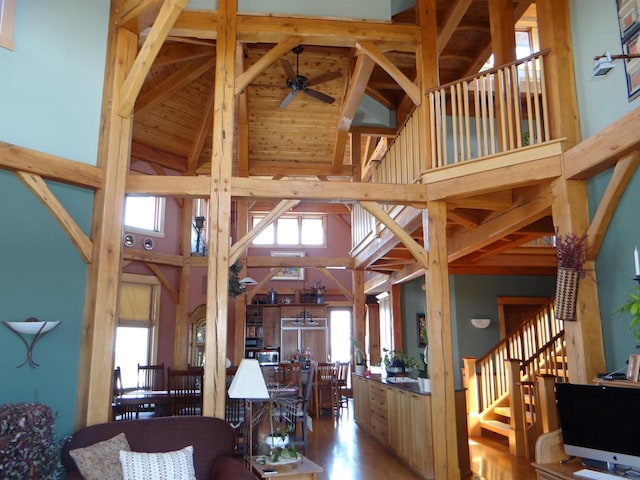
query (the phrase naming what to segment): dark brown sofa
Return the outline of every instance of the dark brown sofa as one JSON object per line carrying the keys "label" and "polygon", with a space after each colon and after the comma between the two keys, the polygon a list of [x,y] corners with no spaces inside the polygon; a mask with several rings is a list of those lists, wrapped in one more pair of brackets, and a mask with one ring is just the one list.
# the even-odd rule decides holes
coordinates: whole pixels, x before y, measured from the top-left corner
{"label": "dark brown sofa", "polygon": [[162,417],[147,419],[112,422],[86,427],[73,434],[65,443],[62,449],[62,462],[67,473],[65,479],[82,479],[72,458],[69,454],[70,450],[91,445],[98,442],[109,439],[122,432],[125,434],[132,451],[145,452],[164,452],[178,450],[189,445],[193,445],[193,455],[196,477],[199,480],[231,479],[236,480],[256,480],[255,476],[245,467],[241,459],[231,457],[235,446],[235,435],[233,430],[225,421],[211,417],[191,416],[181,417]]}

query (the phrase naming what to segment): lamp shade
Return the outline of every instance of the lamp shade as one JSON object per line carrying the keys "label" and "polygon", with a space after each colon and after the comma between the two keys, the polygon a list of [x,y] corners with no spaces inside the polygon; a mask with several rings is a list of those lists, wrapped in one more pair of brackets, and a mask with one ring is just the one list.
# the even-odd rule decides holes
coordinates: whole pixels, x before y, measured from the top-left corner
{"label": "lamp shade", "polygon": [[242,359],[228,391],[229,398],[254,399],[268,399],[269,397],[266,384],[259,364],[256,359]]}

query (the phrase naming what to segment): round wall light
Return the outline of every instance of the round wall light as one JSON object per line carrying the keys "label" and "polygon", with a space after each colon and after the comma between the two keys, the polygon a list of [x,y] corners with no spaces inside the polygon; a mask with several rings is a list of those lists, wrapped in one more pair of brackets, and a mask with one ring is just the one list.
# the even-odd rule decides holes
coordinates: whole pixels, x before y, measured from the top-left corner
{"label": "round wall light", "polygon": [[488,318],[472,318],[471,320],[471,324],[476,328],[482,329],[487,328],[490,324],[492,319]]}

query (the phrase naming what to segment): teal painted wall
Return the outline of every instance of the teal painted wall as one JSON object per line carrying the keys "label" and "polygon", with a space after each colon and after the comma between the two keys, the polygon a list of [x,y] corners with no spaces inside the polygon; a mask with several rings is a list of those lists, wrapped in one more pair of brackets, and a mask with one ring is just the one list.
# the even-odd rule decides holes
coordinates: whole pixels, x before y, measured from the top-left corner
{"label": "teal painted wall", "polygon": [[[449,275],[452,328],[452,344],[454,364],[454,382],[457,387],[461,386],[461,375],[462,357],[480,357],[500,340],[497,299],[498,296],[542,296],[553,297],[555,290],[555,277],[543,276]],[[416,322],[416,314],[426,312],[425,292],[421,289],[425,279],[418,278],[402,286],[401,295],[404,351],[419,360],[419,353],[423,350],[418,347],[418,338]],[[479,316],[493,320],[487,329],[477,329],[471,325],[470,319]]]}
{"label": "teal painted wall", "polygon": [[[0,326],[0,403],[37,401],[47,404],[57,413],[56,430],[60,437],[72,433],[74,422],[82,319],[84,304],[87,267],[70,240],[42,204],[10,172],[0,171],[0,321],[20,321],[32,316],[44,320],[62,320],[61,325],[43,337],[34,349],[34,359],[41,365],[35,369],[15,367],[25,358],[25,347],[10,329]],[[109,1],[99,0],[17,0],[16,5],[13,52],[0,48],[0,140],[88,164],[96,164]],[[93,199],[93,192],[49,181],[49,187],[84,232],[89,236]]]}
{"label": "teal painted wall", "polygon": [[[591,77],[594,56],[605,52],[622,53],[615,1],[587,0],[570,0],[575,72],[582,134],[585,139],[619,118],[640,106],[640,99],[628,100],[624,66],[622,60],[615,61],[616,67],[605,76]],[[611,314],[615,308],[626,301],[627,292],[634,286],[633,248],[640,243],[640,224],[637,213],[638,199],[640,195],[640,174],[636,171],[620,200],[605,236],[600,252],[596,259],[596,275],[607,370],[611,371],[625,367],[625,363],[630,353],[637,353],[631,332],[627,328],[630,317]],[[592,217],[595,213],[612,172],[608,170],[588,182],[589,208]]]}

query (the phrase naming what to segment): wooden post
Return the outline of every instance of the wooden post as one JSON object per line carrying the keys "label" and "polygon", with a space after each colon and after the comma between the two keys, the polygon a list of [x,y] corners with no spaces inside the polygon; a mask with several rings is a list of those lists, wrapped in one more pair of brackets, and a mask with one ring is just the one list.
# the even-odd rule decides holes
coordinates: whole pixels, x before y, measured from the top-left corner
{"label": "wooden post", "polygon": [[[587,261],[582,268],[590,274],[579,282],[577,301],[576,321],[570,321],[564,322],[565,335],[567,350],[567,358],[571,382],[587,384],[595,378],[598,372],[605,371],[604,350],[594,261]],[[572,180],[568,181],[560,178],[553,182],[552,188],[554,197],[552,207],[553,220],[561,236],[570,232],[580,236],[587,231],[589,226],[589,220],[586,185],[585,181]]]}
{"label": "wooden post", "polygon": [[505,367],[507,371],[507,376],[509,396],[509,402],[511,413],[511,429],[509,433],[509,446],[510,454],[519,457],[527,457],[525,438],[523,399],[520,384],[520,360],[505,360]]}
{"label": "wooden post", "polygon": [[562,146],[567,149],[577,144],[581,138],[578,107],[575,86],[575,78],[569,10],[569,0],[536,0],[536,6],[541,50],[548,48],[552,51],[545,60],[544,74],[547,92],[551,139],[565,139]]}
{"label": "wooden post", "polygon": [[[246,306],[248,298],[247,294],[241,294],[235,299],[234,320],[234,333],[232,362],[237,366],[244,355],[245,328],[246,310]],[[241,238],[247,233],[248,227],[248,214],[249,216],[248,202],[245,198],[236,200],[236,239]],[[243,268],[239,275],[240,278],[244,278],[247,274],[246,250],[240,260],[243,264]]]}
{"label": "wooden post", "polygon": [[89,425],[107,422],[111,417],[112,382],[117,303],[120,273],[122,243],[121,238],[126,175],[128,170],[132,123],[132,116],[122,117],[116,111],[120,101],[121,87],[128,72],[136,57],[138,37],[125,29],[115,27],[118,14],[112,7],[107,55],[100,144],[98,155],[98,165],[104,173],[103,187],[95,193],[91,233],[93,244],[93,259],[88,268],[83,326],[83,334],[81,346],[75,424],[76,429]]}
{"label": "wooden post", "polygon": [[191,272],[191,240],[193,200],[190,198],[185,198],[182,204],[180,226],[180,239],[181,243],[180,247],[184,261],[179,273],[179,300],[176,306],[176,313],[174,339],[174,344],[173,367],[178,369],[182,368],[186,368],[187,364],[191,362],[189,339],[191,325],[188,320],[189,308],[189,295]]}
{"label": "wooden post", "polygon": [[424,244],[428,246],[428,268],[425,274],[427,322],[429,339],[431,390],[431,418],[433,437],[434,465],[435,479],[461,479],[458,458],[457,430],[456,423],[451,315],[447,252],[447,212],[446,203],[442,201],[428,202],[423,215]]}
{"label": "wooden post", "polygon": [[478,391],[478,380],[476,372],[476,358],[465,357],[463,359],[463,388],[465,388],[466,396],[466,403],[468,419],[468,434],[472,437],[477,437],[481,435],[480,418],[478,399],[479,392]]}
{"label": "wooden post", "polygon": [[372,360],[381,358],[380,329],[380,308],[378,303],[368,303],[366,304],[367,316],[367,320],[369,331],[369,352]]}
{"label": "wooden post", "polygon": [[[361,349],[366,355],[369,350],[365,342],[365,335],[366,331],[365,326],[366,322],[364,284],[364,270],[353,270],[352,275],[353,293],[354,301],[353,305],[352,334],[360,343]],[[366,363],[370,366],[371,359]],[[355,366],[355,356],[353,360]]]}
{"label": "wooden post", "polygon": [[541,429],[542,433],[552,432],[560,427],[559,419],[555,399],[555,393],[554,386],[557,378],[553,375],[542,375],[537,377],[538,389],[538,411],[540,415]]}
{"label": "wooden post", "polygon": [[398,283],[391,286],[390,299],[391,315],[393,326],[393,342],[392,347],[397,350],[404,350],[402,330],[402,317],[401,294],[401,287]]}
{"label": "wooden post", "polygon": [[225,370],[227,335],[229,251],[231,204],[231,184],[234,135],[234,93],[237,10],[237,0],[219,0],[217,30],[213,125],[213,139],[210,194],[208,278],[205,364],[203,396],[203,415],[225,418],[226,375]]}

